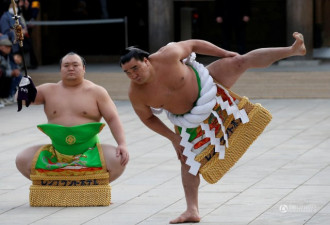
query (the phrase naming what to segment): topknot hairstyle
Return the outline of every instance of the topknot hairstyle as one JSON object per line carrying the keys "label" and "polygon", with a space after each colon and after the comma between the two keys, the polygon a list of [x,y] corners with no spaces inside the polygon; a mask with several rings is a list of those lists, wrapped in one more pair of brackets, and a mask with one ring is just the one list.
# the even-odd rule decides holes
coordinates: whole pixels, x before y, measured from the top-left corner
{"label": "topknot hairstyle", "polygon": [[137,60],[143,61],[144,58],[148,58],[150,54],[150,53],[138,48],[134,46],[132,46],[127,48],[126,48],[121,57],[119,62],[120,66],[128,62],[133,58]]}

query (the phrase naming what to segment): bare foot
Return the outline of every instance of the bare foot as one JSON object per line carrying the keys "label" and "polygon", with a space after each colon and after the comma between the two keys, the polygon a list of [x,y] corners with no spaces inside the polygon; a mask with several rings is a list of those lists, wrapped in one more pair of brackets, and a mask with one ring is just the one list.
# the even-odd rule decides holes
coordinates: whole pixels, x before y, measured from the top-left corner
{"label": "bare foot", "polygon": [[170,221],[170,224],[187,223],[190,222],[195,223],[200,222],[201,219],[198,213],[192,213],[187,211],[185,212],[175,219]]}
{"label": "bare foot", "polygon": [[295,32],[294,31],[293,36],[296,40],[292,46],[293,52],[294,50],[295,55],[305,55],[306,53],[306,48],[304,42],[304,38],[302,34],[297,32]]}

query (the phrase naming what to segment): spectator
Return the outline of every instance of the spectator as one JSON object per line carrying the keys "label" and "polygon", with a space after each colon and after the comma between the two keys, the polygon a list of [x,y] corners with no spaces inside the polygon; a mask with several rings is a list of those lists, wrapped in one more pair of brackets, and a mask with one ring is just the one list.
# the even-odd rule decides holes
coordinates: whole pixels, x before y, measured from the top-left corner
{"label": "spectator", "polygon": [[[23,15],[27,22],[28,21],[32,21],[36,20],[39,14],[40,8],[40,1],[38,0],[20,0],[20,6]],[[28,29],[30,35],[30,28],[32,31],[33,26],[28,26]]]}
{"label": "spectator", "polygon": [[[38,0],[20,0],[19,9],[19,11],[23,16],[26,22],[31,22],[37,19],[40,9],[40,1]],[[28,68],[32,69],[36,69],[38,66],[38,61],[35,54],[32,41],[33,39],[33,31],[34,25],[27,25],[27,32],[24,39],[24,50],[27,54],[27,64]]]}
{"label": "spectator", "polygon": [[[18,43],[15,43],[15,34],[13,29],[15,22],[13,18],[14,14],[14,10],[11,1],[5,0],[3,3],[3,7],[7,7],[7,11],[2,14],[0,21],[0,32],[7,35],[13,44],[12,49],[16,63],[21,65],[22,60],[22,56],[19,45]],[[28,6],[28,1],[19,0],[18,9],[16,5],[16,11],[19,16],[20,14],[19,22],[23,29],[24,40],[23,43],[24,51],[28,57],[27,66],[30,68],[36,68],[38,64],[33,50],[32,41],[29,35],[25,21],[21,11],[21,7],[24,8]]]}
{"label": "spectator", "polygon": [[[15,22],[14,18],[13,20],[14,12],[14,11],[11,1],[5,0],[3,4],[5,8],[6,6],[8,10],[2,14],[0,21],[0,31],[3,35],[4,34],[8,35],[9,39],[13,44],[12,49],[13,54],[20,54],[19,47],[18,43],[15,43],[15,34],[13,29]],[[25,23],[22,17],[20,17],[19,20],[19,22],[22,26],[24,37],[27,33],[27,30],[25,24]],[[16,13],[18,10],[18,8],[16,8]]]}
{"label": "spectator", "polygon": [[[216,22],[222,25],[222,31],[223,43],[222,47],[227,50],[231,50],[236,51],[241,54],[246,53],[246,25],[250,19],[250,0],[216,0]],[[237,45],[237,49],[233,49],[231,45],[234,38],[235,38]]]}
{"label": "spectator", "polygon": [[17,87],[22,77],[20,70],[19,70],[17,65],[14,60],[13,55],[11,52],[12,48],[12,43],[9,39],[7,35],[4,35],[0,36],[0,90],[1,94],[0,97],[1,99],[0,104],[3,105],[14,103],[14,96],[16,91],[16,87]]}

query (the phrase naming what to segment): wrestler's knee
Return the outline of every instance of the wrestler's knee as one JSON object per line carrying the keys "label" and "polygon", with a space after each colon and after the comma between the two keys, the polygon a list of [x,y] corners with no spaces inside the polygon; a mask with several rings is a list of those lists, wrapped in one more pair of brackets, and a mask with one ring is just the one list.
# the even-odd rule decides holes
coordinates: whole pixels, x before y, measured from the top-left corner
{"label": "wrestler's knee", "polygon": [[110,177],[110,182],[111,182],[117,179],[124,171],[126,167],[127,166],[122,165],[121,162],[121,155],[117,156],[116,153],[116,149],[114,146],[108,145],[102,145],[102,146],[104,157],[106,164],[107,170],[109,171]]}
{"label": "wrestler's knee", "polygon": [[30,177],[30,173],[31,165],[33,158],[35,154],[41,146],[35,146],[28,148],[19,153],[16,157],[15,163],[17,168],[24,176],[28,178]]}
{"label": "wrestler's knee", "polygon": [[234,68],[239,72],[246,70],[247,66],[247,62],[248,62],[246,55],[238,55],[236,56],[231,58],[232,60],[232,64],[233,68]]}
{"label": "wrestler's knee", "polygon": [[16,160],[15,161],[17,169],[20,171],[22,170],[23,165],[25,165],[25,160],[26,162],[24,155],[21,153],[23,152],[19,153],[16,157]]}
{"label": "wrestler's knee", "polygon": [[223,83],[219,82],[227,88],[231,88],[244,73],[249,67],[248,60],[246,56],[247,55],[237,55],[237,56],[230,58],[231,62],[227,64],[229,68],[226,74],[228,75],[223,79]]}

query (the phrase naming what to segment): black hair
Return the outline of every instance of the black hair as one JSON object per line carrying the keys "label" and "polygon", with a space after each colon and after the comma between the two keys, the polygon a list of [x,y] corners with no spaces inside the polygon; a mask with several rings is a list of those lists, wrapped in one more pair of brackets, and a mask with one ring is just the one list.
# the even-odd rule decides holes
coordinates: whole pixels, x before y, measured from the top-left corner
{"label": "black hair", "polygon": [[86,66],[86,62],[84,58],[78,54],[74,52],[70,52],[68,53],[61,58],[59,62],[61,68],[62,62],[64,57],[70,55],[75,55],[79,56],[82,62],[83,66]]}
{"label": "black hair", "polygon": [[147,52],[136,47],[132,46],[127,48],[126,48],[121,57],[119,62],[120,66],[128,62],[133,58],[137,60],[143,61],[144,58],[148,58],[150,54],[150,53]]}

